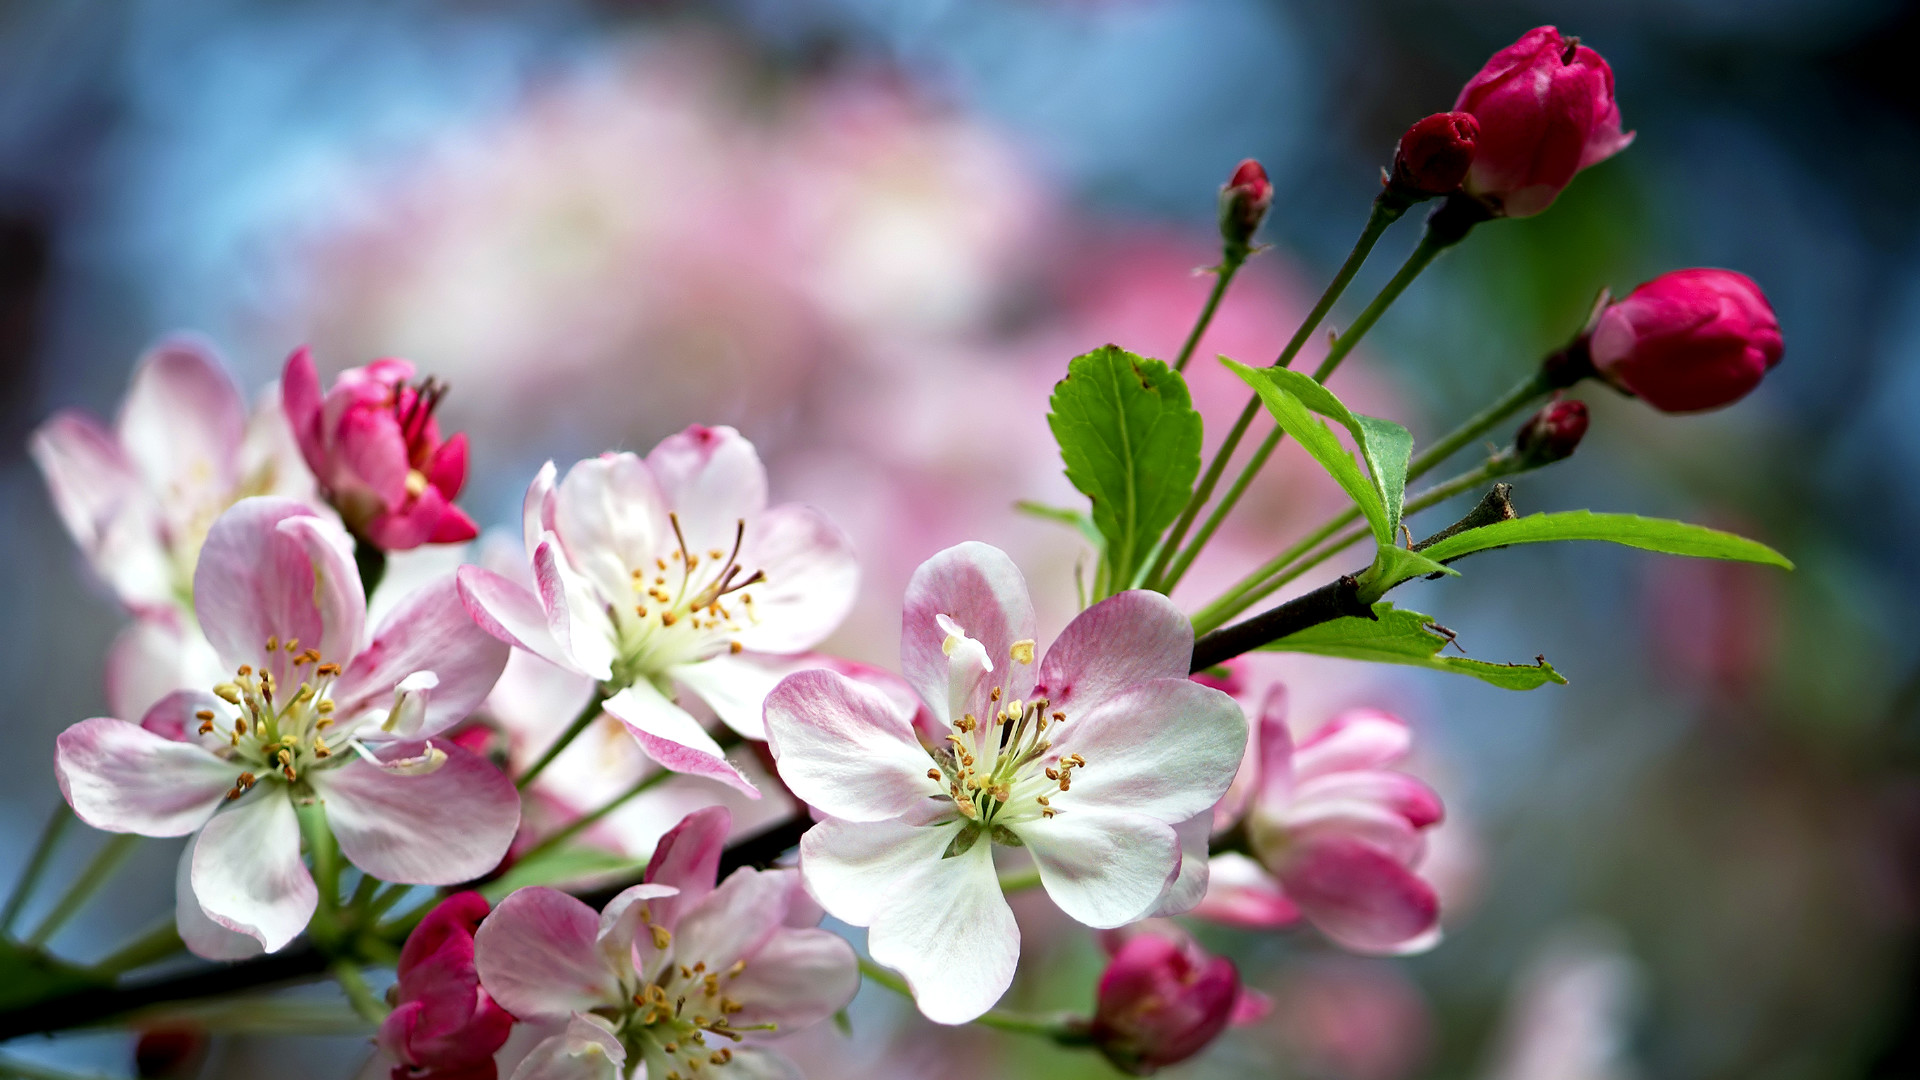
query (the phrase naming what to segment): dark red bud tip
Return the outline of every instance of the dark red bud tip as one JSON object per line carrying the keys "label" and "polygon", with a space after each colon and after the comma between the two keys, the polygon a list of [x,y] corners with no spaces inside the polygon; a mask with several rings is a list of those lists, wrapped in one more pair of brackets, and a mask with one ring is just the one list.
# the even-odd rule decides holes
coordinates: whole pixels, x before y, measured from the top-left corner
{"label": "dark red bud tip", "polygon": [[1221,192],[1219,218],[1222,237],[1229,246],[1245,247],[1264,218],[1273,200],[1274,190],[1266,171],[1255,159],[1247,159],[1240,163]]}
{"label": "dark red bud tip", "polygon": [[186,1027],[156,1028],[142,1032],[137,1040],[134,1053],[136,1074],[144,1080],[165,1080],[196,1075],[209,1044],[208,1034],[202,1029]]}
{"label": "dark red bud tip", "polygon": [[1590,413],[1584,403],[1576,399],[1550,402],[1525,423],[1515,435],[1515,449],[1529,467],[1538,467],[1562,460],[1572,455],[1588,430]]}
{"label": "dark red bud tip", "polygon": [[1414,123],[1403,136],[1397,148],[1392,175],[1393,183],[1420,194],[1434,196],[1450,194],[1459,189],[1471,167],[1480,127],[1475,117],[1467,112],[1451,112],[1431,115]]}

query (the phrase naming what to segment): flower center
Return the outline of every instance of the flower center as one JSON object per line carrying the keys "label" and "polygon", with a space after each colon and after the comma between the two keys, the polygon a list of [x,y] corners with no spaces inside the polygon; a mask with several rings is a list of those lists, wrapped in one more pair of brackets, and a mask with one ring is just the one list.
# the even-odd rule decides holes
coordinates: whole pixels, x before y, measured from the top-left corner
{"label": "flower center", "polygon": [[[956,809],[982,827],[1055,817],[1058,810],[1050,804],[1053,794],[1070,790],[1073,771],[1087,764],[1080,754],[1055,755],[1048,731],[1068,722],[1064,712],[1052,709],[1046,697],[1026,701],[1011,699],[1005,683],[992,688],[988,698],[993,710],[985,723],[969,711],[953,722],[945,744],[928,748],[938,767],[927,771],[929,778],[943,783]],[[1032,665],[1036,643],[1024,639],[1011,645],[1009,658],[1017,665]],[[955,639],[950,635],[948,653],[953,656]]]}
{"label": "flower center", "polygon": [[[728,985],[748,968],[742,959],[723,971],[709,971],[704,960],[687,967],[668,961],[653,980],[639,985],[630,997],[630,1004],[613,1017],[617,1035],[629,1048],[630,1055],[642,1056],[648,1063],[648,1075],[663,1075],[666,1080],[692,1080],[708,1066],[725,1066],[734,1056],[730,1046],[709,1044],[708,1037],[739,1043],[747,1031],[775,1031],[773,1023],[735,1027],[730,1019],[745,1007],[725,993]],[[671,949],[673,936],[666,928],[652,925],[648,908],[642,908],[641,919],[657,950],[665,953]]]}
{"label": "flower center", "polygon": [[420,490],[424,490],[425,478],[422,471],[428,464],[437,442],[429,428],[438,405],[449,390],[448,384],[430,376],[415,385],[397,383],[392,386],[391,406],[408,451],[409,461],[412,467],[408,479],[409,492],[416,496],[421,492],[414,489],[413,476],[421,476]]}
{"label": "flower center", "polygon": [[673,664],[704,659],[724,650],[739,653],[743,647],[730,636],[759,621],[750,587],[767,582],[764,570],[745,574],[739,556],[747,523],[738,519],[731,552],[715,548],[699,554],[688,547],[676,513],[668,514],[679,546],[665,557],[656,558],[652,566],[632,568],[630,575],[635,602],[626,609],[610,605],[619,638],[620,661],[616,665],[616,679],[629,683],[661,671]]}
{"label": "flower center", "polygon": [[[229,801],[241,797],[261,778],[276,775],[290,784],[335,756],[337,747],[328,747],[325,734],[332,726],[335,706],[327,693],[342,671],[339,664],[324,661],[316,649],[301,650],[297,638],[283,643],[271,637],[264,646],[269,654],[283,653],[294,671],[308,676],[288,693],[277,684],[272,672],[241,665],[232,681],[215,686],[212,693],[236,708],[238,714],[225,723],[210,708],[196,712],[201,736],[225,734],[229,745],[216,752],[243,768],[227,795]],[[342,746],[351,739],[335,737]]]}

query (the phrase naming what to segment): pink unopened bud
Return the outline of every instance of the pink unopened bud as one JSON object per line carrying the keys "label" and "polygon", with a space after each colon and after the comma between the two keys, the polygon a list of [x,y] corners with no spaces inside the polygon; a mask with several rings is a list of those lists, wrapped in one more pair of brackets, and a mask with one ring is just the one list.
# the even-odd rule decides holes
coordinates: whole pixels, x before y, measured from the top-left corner
{"label": "pink unopened bud", "polygon": [[1665,412],[1694,412],[1728,405],[1750,393],[1782,358],[1784,345],[1776,315],[1758,286],[1746,275],[1719,269],[1690,269],[1671,272],[1638,286],[1629,296],[1607,308],[1597,319],[1588,345],[1594,369],[1610,382]]}
{"label": "pink unopened bud", "polygon": [[1479,124],[1469,112],[1451,112],[1431,115],[1413,124],[1399,141],[1392,174],[1392,183],[1413,192],[1430,196],[1450,194],[1459,188],[1474,160]]}
{"label": "pink unopened bud", "polygon": [[1508,217],[1527,217],[1545,210],[1576,173],[1623,150],[1634,137],[1622,131],[1610,67],[1599,54],[1547,25],[1527,32],[1516,43],[1496,53],[1462,89],[1454,109],[1473,114],[1480,128],[1464,188],[1493,212]]}
{"label": "pink unopened bud", "polygon": [[1222,190],[1220,198],[1219,223],[1223,239],[1230,246],[1245,248],[1272,204],[1274,190],[1266,171],[1256,160],[1248,159],[1240,163]]}
{"label": "pink unopened bud", "polygon": [[1530,467],[1539,467],[1570,457],[1588,431],[1590,414],[1584,403],[1577,400],[1558,400],[1550,403],[1541,409],[1520,428],[1515,438],[1515,448],[1521,459]]}
{"label": "pink unopened bud", "polygon": [[469,891],[450,895],[421,921],[404,944],[397,966],[396,1007],[381,1025],[377,1038],[380,1047],[399,1063],[391,1072],[395,1080],[459,1080],[492,1073],[493,1056],[507,1040],[515,1020],[480,987],[474,960],[474,932],[490,907],[479,893]]}
{"label": "pink unopened bud", "polygon": [[1146,1075],[1199,1053],[1232,1022],[1242,993],[1238,973],[1231,961],[1206,954],[1193,942],[1143,931],[1126,940],[1114,954],[1098,984],[1096,1013],[1089,1033],[1104,1055],[1120,1069],[1134,1075]]}
{"label": "pink unopened bud", "polygon": [[309,351],[302,347],[289,358],[282,380],[283,404],[304,458],[327,496],[353,533],[384,551],[406,550],[430,543],[461,543],[478,535],[476,523],[453,504],[467,477],[467,447],[464,432],[442,440],[434,412],[447,387],[432,379],[413,384],[414,367],[404,360],[386,359],[343,372],[324,395]]}

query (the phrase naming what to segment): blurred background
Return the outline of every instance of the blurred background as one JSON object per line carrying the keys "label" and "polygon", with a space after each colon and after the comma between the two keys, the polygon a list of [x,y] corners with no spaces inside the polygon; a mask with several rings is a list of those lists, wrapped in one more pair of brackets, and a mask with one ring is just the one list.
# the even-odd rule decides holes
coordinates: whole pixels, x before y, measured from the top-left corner
{"label": "blurred background", "polygon": [[[100,659],[124,615],[89,579],[23,450],[31,427],[64,405],[110,415],[143,348],[175,328],[206,333],[251,395],[306,341],[328,371],[400,354],[453,383],[442,422],[471,433],[474,469],[465,504],[483,523],[508,524],[538,463],[651,444],[691,422],[735,424],[762,449],[777,497],[819,504],[854,534],[866,566],[861,601],[835,650],[891,665],[905,577],[932,551],[969,537],[1007,546],[1041,595],[1046,634],[1071,614],[1080,542],[1070,530],[1015,515],[1014,499],[1070,500],[1042,415],[1069,356],[1107,342],[1170,358],[1206,294],[1216,189],[1241,157],[1259,157],[1279,190],[1261,254],[1240,278],[1192,373],[1214,439],[1243,399],[1207,356],[1269,361],[1353,240],[1401,129],[1442,109],[1490,53],[1541,22],[1578,34],[1611,61],[1632,149],[1579,177],[1546,215],[1485,226],[1414,285],[1335,380],[1343,396],[1428,438],[1450,428],[1576,330],[1594,296],[1684,265],[1735,267],[1765,287],[1785,328],[1787,360],[1755,395],[1724,413],[1674,418],[1587,386],[1595,428],[1576,458],[1518,484],[1520,508],[1632,510],[1730,527],[1774,544],[1800,564],[1794,575],[1577,544],[1506,551],[1406,596],[1486,660],[1552,659],[1572,683],[1519,695],[1448,676],[1327,662],[1280,664],[1303,731],[1350,703],[1393,708],[1417,727],[1421,771],[1449,803],[1430,869],[1445,894],[1447,941],[1405,962],[1343,957],[1312,936],[1204,932],[1278,1008],[1173,1075],[1351,1080],[1907,1077],[1920,1074],[1920,658],[1909,633],[1920,461],[1920,86],[1909,77],[1920,9],[1886,0],[1358,0],[1338,5],[1260,0],[658,0],[74,0],[0,3],[0,534],[7,752],[0,756],[0,881],[13,878],[55,800],[51,744],[66,724],[105,711]],[[928,1026],[872,989],[855,1004],[850,1037],[824,1027],[796,1049],[813,1077],[1102,1077],[1097,1059]],[[1340,506],[1290,446],[1179,595],[1195,604]],[[1086,1009],[1099,954],[1037,895],[1023,897],[1028,969],[1009,1005]],[[156,841],[55,944],[67,956],[95,958],[169,907],[173,847]],[[364,1057],[364,1039],[232,1037],[219,1041],[203,1076],[346,1077]],[[118,1033],[9,1047],[37,1060],[126,1075],[130,1040]],[[1351,318],[1417,238],[1412,219],[1392,231],[1331,322]]]}

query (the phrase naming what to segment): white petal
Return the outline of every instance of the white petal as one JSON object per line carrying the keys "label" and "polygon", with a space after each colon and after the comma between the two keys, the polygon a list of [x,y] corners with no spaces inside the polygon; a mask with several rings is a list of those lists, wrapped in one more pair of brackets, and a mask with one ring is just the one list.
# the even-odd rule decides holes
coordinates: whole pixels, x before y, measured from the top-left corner
{"label": "white petal", "polygon": [[691,715],[669,700],[649,683],[642,681],[619,692],[604,703],[605,711],[620,721],[648,755],[668,769],[721,781],[752,797],[758,797],[758,791],[725,757],[722,749]]}
{"label": "white petal", "polygon": [[766,733],[763,710],[766,697],[790,671],[790,667],[747,655],[738,656],[722,654],[700,662],[678,665],[668,672],[669,676],[701,699],[732,729],[748,739],[765,741]]}
{"label": "white petal", "polygon": [[619,982],[597,945],[601,917],[580,900],[550,888],[533,887],[517,890],[500,902],[475,933],[475,966],[484,988],[501,1006],[520,1019],[557,1018],[619,1002]]}
{"label": "white petal", "polygon": [[745,573],[764,572],[765,580],[742,592],[751,595],[753,621],[736,636],[746,649],[786,655],[812,648],[838,628],[858,597],[859,571],[851,540],[825,515],[810,507],[791,504],[778,506],[750,520],[739,561]]}
{"label": "white petal", "polygon": [[556,491],[553,533],[557,533],[566,560],[608,602],[634,596],[631,573],[634,569],[654,570],[656,558],[678,548],[667,514],[665,499],[648,465],[633,453],[617,453],[580,461],[570,468]]}
{"label": "white petal", "polygon": [[246,420],[246,406],[238,388],[203,341],[180,337],[159,343],[140,360],[122,408],[117,428],[121,444],[146,477],[148,486],[181,507],[204,506],[224,501],[234,486]]}
{"label": "white petal", "polygon": [[780,928],[760,946],[738,977],[728,980],[728,994],[745,1007],[731,1019],[736,1026],[746,1027],[773,1022],[781,1033],[798,1030],[825,1020],[850,1002],[861,985],[856,956],[846,939],[822,929]]}
{"label": "white petal", "polygon": [[[449,742],[434,748],[447,755],[440,767],[424,775],[396,775],[363,760],[309,773],[308,778],[322,798],[329,821],[348,860],[382,880],[412,884],[449,885],[473,879],[492,870],[507,853],[519,823],[520,801],[511,781],[481,757]],[[382,759],[403,758],[420,752],[420,744],[401,744],[381,749]]]}
{"label": "white petal", "polygon": [[1020,930],[1002,893],[992,859],[992,844],[982,839],[964,853],[950,858],[922,859],[907,870],[887,893],[886,902],[869,931],[869,949],[875,961],[900,972],[910,985],[922,1014],[938,1023],[960,1025],[991,1009],[1011,983],[1019,955]]}
{"label": "white petal", "polygon": [[1064,913],[1087,925],[1102,929],[1120,926],[1151,914],[1175,880],[1181,859],[1179,840],[1171,826],[1142,815],[1107,809],[1070,809],[1052,818],[1024,822],[1012,827],[1031,852],[1047,892]]}
{"label": "white petal", "polygon": [[1179,841],[1181,862],[1178,876],[1153,913],[1156,917],[1176,915],[1192,910],[1205,897],[1210,877],[1210,841],[1213,829],[1213,813],[1206,813],[1175,825],[1174,829]]}
{"label": "white petal", "polygon": [[195,842],[191,873],[193,890],[206,914],[222,927],[254,937],[270,952],[279,950],[305,929],[317,905],[317,889],[301,858],[299,822],[291,801],[279,783],[264,780],[251,794],[221,810],[206,825]]}
{"label": "white petal", "polygon": [[922,864],[938,861],[959,830],[957,825],[915,826],[899,821],[856,823],[830,818],[818,822],[803,836],[800,845],[800,869],[807,892],[831,915],[854,926],[871,926],[887,906],[890,891]]}
{"label": "white petal", "polygon": [[431,693],[425,697],[421,727],[397,734],[421,738],[442,732],[465,718],[485,699],[504,669],[510,648],[476,623],[464,603],[454,574],[447,574],[408,594],[380,624],[366,648],[352,660],[331,693],[342,716],[351,717],[368,708],[383,706],[403,680],[427,673],[432,675]]}
{"label": "white petal", "polygon": [[499,640],[539,657],[564,670],[584,675],[568,651],[551,633],[545,608],[534,592],[491,570],[476,566],[463,566],[456,572],[456,579],[463,604],[477,625]]}
{"label": "white petal", "polygon": [[1192,622],[1163,594],[1134,589],[1111,597],[1079,613],[1049,648],[1041,665],[1034,695],[1047,697],[1052,707],[1076,715],[1097,708],[1101,703],[1143,682],[1162,678],[1186,679],[1193,649]]}
{"label": "white petal", "polygon": [[[902,671],[925,701],[936,705],[948,699],[949,665],[943,646],[948,635],[937,622],[938,615],[948,616],[983,646],[997,668],[1011,653],[1013,644],[1035,638],[1035,617],[1024,578],[1007,554],[984,543],[966,542],[938,553],[917,568],[908,585],[902,628]],[[1033,666],[1016,664],[1010,674],[1017,678],[1008,695],[1025,700],[1033,681]]]}
{"label": "white petal", "polygon": [[233,961],[261,955],[264,951],[260,942],[253,937],[229,930],[212,921],[203,911],[191,885],[191,866],[197,837],[187,843],[176,865],[176,928],[183,942],[194,955],[210,960]]}
{"label": "white petal", "polygon": [[1211,809],[1231,783],[1247,746],[1247,724],[1239,707],[1228,695],[1186,679],[1162,679],[1146,682],[1110,697],[1084,715],[1070,715],[1067,724],[1052,734],[1054,758],[1078,752],[1087,764],[1073,773],[1071,790],[1054,797],[1061,809],[1099,806],[1121,808],[1171,824]]}
{"label": "white petal", "polygon": [[943,791],[939,783],[927,776],[933,760],[919,742],[910,720],[902,716],[883,692],[830,671],[815,669],[787,677],[767,699],[765,712],[770,743],[783,781],[797,797],[828,814],[855,821],[881,821],[912,812]]}
{"label": "white petal", "polygon": [[625,1052],[617,1039],[592,1017],[576,1014],[570,1021],[566,1032],[543,1041],[535,1046],[512,1073],[510,1080],[620,1080],[626,1058]]}
{"label": "white petal", "polygon": [[239,774],[240,767],[224,762],[197,744],[171,740],[119,719],[95,718],[72,725],[57,738],[55,772],[62,793],[81,820],[102,830],[154,836],[181,836],[200,828],[220,806]]}
{"label": "white petal", "polygon": [[668,507],[677,513],[687,542],[695,553],[717,548],[730,551],[738,521],[752,521],[766,509],[768,486],[765,470],[753,445],[733,428],[695,425],[662,440],[644,459]]}

